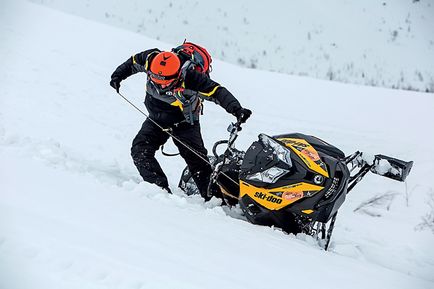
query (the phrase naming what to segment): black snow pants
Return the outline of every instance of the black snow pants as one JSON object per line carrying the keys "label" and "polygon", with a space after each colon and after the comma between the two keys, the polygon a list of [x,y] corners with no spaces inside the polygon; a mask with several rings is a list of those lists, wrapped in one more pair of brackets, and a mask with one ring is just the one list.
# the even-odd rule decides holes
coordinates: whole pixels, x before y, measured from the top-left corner
{"label": "black snow pants", "polygon": [[[155,153],[161,145],[167,142],[169,135],[151,121],[146,119],[137,135],[134,139],[132,144],[131,153],[134,163],[143,179],[148,182],[153,183],[161,187],[168,187],[168,180],[161,167],[155,157]],[[208,200],[207,193],[207,188],[212,170],[211,166],[178,141],[173,139],[174,143],[177,147],[181,155],[186,162],[194,180],[199,189],[200,193],[205,200]],[[203,157],[208,160],[207,155],[207,151],[204,145],[200,130],[200,124],[196,123],[192,125],[188,123],[184,122],[172,128],[172,134],[184,143],[193,149]]]}

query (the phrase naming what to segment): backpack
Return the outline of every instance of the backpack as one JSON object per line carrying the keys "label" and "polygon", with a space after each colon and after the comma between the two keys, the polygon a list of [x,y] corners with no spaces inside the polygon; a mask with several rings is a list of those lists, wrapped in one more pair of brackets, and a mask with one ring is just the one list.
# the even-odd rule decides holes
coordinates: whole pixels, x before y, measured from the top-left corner
{"label": "backpack", "polygon": [[187,61],[188,59],[194,66],[195,70],[196,70],[209,76],[209,74],[212,70],[211,64],[212,60],[211,56],[208,51],[204,48],[196,44],[189,42],[184,41],[182,45],[172,49],[172,51],[178,54],[180,58]]}

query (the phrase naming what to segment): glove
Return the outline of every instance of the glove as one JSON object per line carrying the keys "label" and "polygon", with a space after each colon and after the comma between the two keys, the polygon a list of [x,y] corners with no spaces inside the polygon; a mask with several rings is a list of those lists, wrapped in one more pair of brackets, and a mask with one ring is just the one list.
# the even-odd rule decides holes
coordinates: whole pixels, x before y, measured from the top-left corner
{"label": "glove", "polygon": [[117,92],[118,93],[119,93],[120,85],[121,80],[119,78],[115,77],[113,77],[110,82],[110,86],[112,86]]}
{"label": "glove", "polygon": [[245,108],[241,108],[234,112],[234,116],[236,117],[238,122],[241,123],[245,123],[250,116],[251,116],[252,112],[251,110]]}

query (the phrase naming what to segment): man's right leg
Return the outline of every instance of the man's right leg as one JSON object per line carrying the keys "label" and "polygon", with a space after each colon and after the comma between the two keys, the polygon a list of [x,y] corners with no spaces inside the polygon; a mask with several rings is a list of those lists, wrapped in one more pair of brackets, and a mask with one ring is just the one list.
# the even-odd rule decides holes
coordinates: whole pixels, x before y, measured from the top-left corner
{"label": "man's right leg", "polygon": [[131,153],[134,163],[143,179],[147,182],[155,184],[166,189],[170,192],[167,178],[160,166],[155,157],[155,153],[159,148],[162,145],[167,141],[168,137],[167,133],[164,132],[157,126],[148,119],[146,119],[137,135],[134,139],[132,144]]}

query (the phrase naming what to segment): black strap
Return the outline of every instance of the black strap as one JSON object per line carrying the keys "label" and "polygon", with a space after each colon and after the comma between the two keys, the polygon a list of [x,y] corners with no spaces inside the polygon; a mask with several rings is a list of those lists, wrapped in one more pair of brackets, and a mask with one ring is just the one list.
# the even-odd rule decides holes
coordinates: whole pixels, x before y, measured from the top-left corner
{"label": "black strap", "polygon": [[[164,156],[170,156],[168,157],[180,155],[180,152],[176,153],[168,153],[164,152],[164,143],[161,147],[161,151]],[[167,127],[169,128],[160,128],[165,132],[166,132],[171,136],[173,137],[173,128],[171,127]],[[173,124],[174,127],[179,127],[177,126],[183,123],[188,121],[185,120],[181,120],[183,121]]]}
{"label": "black strap", "polygon": [[161,146],[161,151],[164,156],[168,156],[170,157],[180,155],[179,151],[178,153],[168,153],[164,152],[164,145]]}

